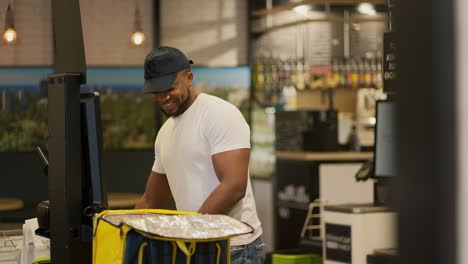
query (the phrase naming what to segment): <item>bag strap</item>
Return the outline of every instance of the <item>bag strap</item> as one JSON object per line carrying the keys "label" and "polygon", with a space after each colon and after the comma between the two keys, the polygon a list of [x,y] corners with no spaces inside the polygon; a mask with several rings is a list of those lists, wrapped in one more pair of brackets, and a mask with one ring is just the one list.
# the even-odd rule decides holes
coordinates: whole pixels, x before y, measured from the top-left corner
{"label": "bag strap", "polygon": [[172,246],[172,257],[171,264],[176,264],[177,249],[177,245],[175,241],[173,241],[171,242]]}
{"label": "bag strap", "polygon": [[227,240],[226,247],[227,263],[227,264],[231,264],[231,253],[230,240]]}
{"label": "bag strap", "polygon": [[143,242],[140,246],[138,252],[138,264],[143,264],[143,255],[144,249],[148,244],[147,242]]}
{"label": "bag strap", "polygon": [[177,245],[179,248],[187,257],[186,260],[187,258],[186,264],[190,264],[190,260],[192,255],[195,253],[196,247],[196,242],[189,242],[189,247],[187,247],[187,244],[181,241],[176,241]]}
{"label": "bag strap", "polygon": [[216,264],[220,264],[220,260],[221,254],[222,249],[219,243],[216,243],[217,252],[216,263]]}

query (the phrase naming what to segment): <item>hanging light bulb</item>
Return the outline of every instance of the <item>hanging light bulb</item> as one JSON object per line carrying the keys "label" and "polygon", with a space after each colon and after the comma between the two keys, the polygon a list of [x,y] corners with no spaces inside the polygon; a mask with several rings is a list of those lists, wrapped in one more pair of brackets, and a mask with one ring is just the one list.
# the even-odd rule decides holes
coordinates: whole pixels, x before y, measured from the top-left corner
{"label": "hanging light bulb", "polygon": [[135,12],[135,18],[134,29],[133,33],[131,37],[131,41],[134,45],[138,46],[142,45],[145,39],[145,36],[142,29],[141,22],[141,18],[139,9],[138,4],[138,2],[137,1]]}
{"label": "hanging light bulb", "polygon": [[15,30],[11,28],[10,28],[6,30],[3,35],[4,40],[8,43],[13,43],[16,39],[16,37],[17,35]]}
{"label": "hanging light bulb", "polygon": [[6,43],[8,44],[12,44],[16,41],[17,37],[17,33],[14,26],[14,21],[13,12],[11,6],[11,0],[10,1],[8,5],[6,13],[5,26],[3,34],[3,38]]}
{"label": "hanging light bulb", "polygon": [[309,7],[311,6],[305,5],[299,5],[301,6],[294,7],[293,10],[297,13],[302,15],[306,15],[311,8]]}
{"label": "hanging light bulb", "polygon": [[133,44],[137,45],[137,46],[142,44],[145,39],[145,37],[143,33],[138,31],[136,32],[134,32],[131,37],[131,40]]}
{"label": "hanging light bulb", "polygon": [[359,13],[371,16],[375,15],[376,13],[375,7],[372,4],[368,3],[365,2],[358,5],[357,9]]}

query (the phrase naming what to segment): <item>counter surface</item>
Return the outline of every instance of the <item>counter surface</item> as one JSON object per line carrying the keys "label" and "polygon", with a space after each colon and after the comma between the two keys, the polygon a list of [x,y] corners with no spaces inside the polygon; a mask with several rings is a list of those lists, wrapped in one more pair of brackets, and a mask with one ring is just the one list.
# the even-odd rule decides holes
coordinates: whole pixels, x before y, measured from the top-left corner
{"label": "counter surface", "polygon": [[24,204],[22,200],[15,198],[10,198],[4,197],[6,198],[0,197],[0,211],[5,211],[18,210],[23,208]]}
{"label": "counter surface", "polygon": [[373,158],[373,152],[306,152],[284,151],[276,151],[275,154],[276,158],[295,160],[316,161],[351,161],[364,160],[368,160]]}
{"label": "counter surface", "polygon": [[115,193],[111,192],[109,193],[108,194],[108,205],[110,209],[132,209],[135,205],[137,201],[141,198],[142,194],[134,193]]}

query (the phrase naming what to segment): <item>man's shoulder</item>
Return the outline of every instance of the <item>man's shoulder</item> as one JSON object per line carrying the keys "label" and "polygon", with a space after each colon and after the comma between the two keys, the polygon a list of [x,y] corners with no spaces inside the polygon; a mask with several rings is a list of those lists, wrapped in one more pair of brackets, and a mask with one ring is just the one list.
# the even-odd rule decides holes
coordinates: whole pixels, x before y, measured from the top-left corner
{"label": "man's shoulder", "polygon": [[220,104],[225,105],[230,105],[231,103],[219,97],[212,95],[204,93],[202,93],[199,95],[205,102],[206,103]]}
{"label": "man's shoulder", "polygon": [[237,107],[231,103],[219,97],[213,95],[205,94],[204,93],[200,95],[204,96],[202,97],[205,102],[205,104],[206,108],[210,110],[209,113],[214,113],[221,114],[225,111],[239,111]]}
{"label": "man's shoulder", "polygon": [[173,120],[171,117],[169,118],[163,123],[158,132],[157,136],[163,135],[164,133],[168,133],[166,132],[169,128],[170,130],[173,126]]}

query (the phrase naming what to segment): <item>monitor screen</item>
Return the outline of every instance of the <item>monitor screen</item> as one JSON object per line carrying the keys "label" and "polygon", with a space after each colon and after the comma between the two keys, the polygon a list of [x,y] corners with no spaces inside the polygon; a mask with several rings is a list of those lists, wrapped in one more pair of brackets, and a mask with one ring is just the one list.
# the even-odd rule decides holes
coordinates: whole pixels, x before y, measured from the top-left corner
{"label": "monitor screen", "polygon": [[374,172],[373,174],[375,178],[388,178],[396,175],[396,155],[395,151],[396,147],[395,131],[396,133],[395,124],[395,113],[396,107],[394,101],[384,100],[386,101],[377,101],[376,106],[376,118],[375,137],[374,160]]}
{"label": "monitor screen", "polygon": [[102,135],[100,115],[99,93],[82,93],[80,97],[81,117],[82,152],[83,160],[83,174],[83,205],[95,212],[99,212],[107,207],[106,195],[103,182],[101,170],[102,140]]}

